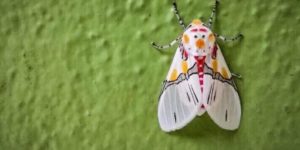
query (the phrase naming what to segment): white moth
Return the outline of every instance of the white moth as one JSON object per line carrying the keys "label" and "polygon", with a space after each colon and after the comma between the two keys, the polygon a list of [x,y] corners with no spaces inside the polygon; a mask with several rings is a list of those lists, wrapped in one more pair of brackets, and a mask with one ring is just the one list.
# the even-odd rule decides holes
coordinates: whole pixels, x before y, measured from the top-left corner
{"label": "white moth", "polygon": [[152,44],[155,48],[160,49],[168,48],[178,42],[179,44],[166,79],[163,83],[163,85],[159,99],[158,110],[158,118],[160,126],[163,131],[168,132],[183,128],[198,115],[199,116],[206,112],[217,125],[224,129],[230,130],[234,130],[239,127],[241,112],[240,100],[237,92],[237,88],[233,80],[233,75],[230,71],[226,63],[215,38],[219,38],[224,41],[233,41],[242,37],[241,33],[232,38],[226,38],[211,31],[212,22],[218,2],[217,0],[212,10],[213,11],[207,24],[202,23],[199,19],[196,19],[186,27],[178,12],[175,1],[173,4],[175,14],[179,21],[180,25],[184,28],[184,32],[175,40],[168,45],[160,46],[153,42]]}

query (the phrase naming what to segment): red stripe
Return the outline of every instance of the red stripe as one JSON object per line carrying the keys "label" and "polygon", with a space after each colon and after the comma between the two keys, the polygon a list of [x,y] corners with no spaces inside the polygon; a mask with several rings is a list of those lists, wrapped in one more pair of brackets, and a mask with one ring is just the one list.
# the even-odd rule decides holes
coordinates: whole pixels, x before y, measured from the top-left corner
{"label": "red stripe", "polygon": [[184,57],[187,58],[188,56],[188,52],[187,54],[186,50],[183,50]]}
{"label": "red stripe", "polygon": [[206,32],[208,31],[204,28],[200,28],[202,29],[199,29],[199,31]]}
{"label": "red stripe", "polygon": [[192,29],[191,32],[197,32],[199,30],[197,29]]}
{"label": "red stripe", "polygon": [[[199,78],[199,82],[201,89],[202,94],[203,92],[203,85],[204,83],[203,78],[204,74],[203,73],[204,69],[203,65],[204,67],[205,58],[206,58],[205,56],[201,57],[196,56],[194,57],[197,63],[198,74]],[[199,74],[200,72],[201,74],[201,75]]]}
{"label": "red stripe", "polygon": [[217,53],[218,48],[216,44],[214,44],[214,46],[212,50],[212,55],[211,55],[213,59],[216,59]]}

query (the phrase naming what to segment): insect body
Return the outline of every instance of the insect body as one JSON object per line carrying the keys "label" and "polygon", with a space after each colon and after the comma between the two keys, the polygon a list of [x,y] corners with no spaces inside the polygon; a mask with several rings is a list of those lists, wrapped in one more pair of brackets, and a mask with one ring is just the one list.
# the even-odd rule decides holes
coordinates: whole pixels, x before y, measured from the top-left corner
{"label": "insect body", "polygon": [[198,19],[193,20],[193,22],[186,27],[183,22],[180,16],[175,2],[173,3],[174,11],[178,19],[180,24],[184,29],[184,33],[168,45],[162,46],[152,43],[155,48],[160,49],[168,48],[178,42],[179,44],[166,79],[163,83],[163,85],[159,99],[158,110],[158,118],[161,129],[167,132],[176,130],[182,128],[192,120],[196,115],[202,115],[205,111],[209,114],[213,121],[222,128],[230,130],[238,129],[241,113],[240,100],[233,79],[233,74],[230,72],[218,45],[215,38],[219,38],[224,41],[233,41],[240,38],[242,34],[238,34],[235,38],[226,38],[211,31],[212,22],[218,2],[217,0],[212,13],[207,24],[203,23]]}

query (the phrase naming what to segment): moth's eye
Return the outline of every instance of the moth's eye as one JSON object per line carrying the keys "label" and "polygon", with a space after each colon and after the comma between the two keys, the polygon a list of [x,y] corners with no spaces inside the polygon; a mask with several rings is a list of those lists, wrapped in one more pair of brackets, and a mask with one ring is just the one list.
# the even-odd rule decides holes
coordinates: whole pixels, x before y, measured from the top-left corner
{"label": "moth's eye", "polygon": [[205,35],[202,35],[203,40],[205,37]]}
{"label": "moth's eye", "polygon": [[196,36],[195,34],[194,38],[198,38],[197,34]]}

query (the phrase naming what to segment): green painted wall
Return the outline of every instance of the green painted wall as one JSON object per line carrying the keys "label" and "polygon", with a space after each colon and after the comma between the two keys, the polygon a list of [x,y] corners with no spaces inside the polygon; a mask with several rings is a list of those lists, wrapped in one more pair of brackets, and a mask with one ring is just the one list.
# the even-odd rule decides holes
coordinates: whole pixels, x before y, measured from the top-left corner
{"label": "green painted wall", "polygon": [[[243,79],[236,80],[242,103],[242,117],[240,129],[234,132],[223,130],[213,123],[207,115],[196,119],[184,129],[167,135],[159,129],[157,118],[157,101],[161,83],[167,73],[175,48],[171,48],[169,53],[162,54],[151,48],[150,41],[164,43],[169,42],[182,32],[171,10],[171,0],[128,0],[124,1],[110,0],[73,0],[33,0],[29,1],[19,0],[1,0],[0,9],[0,150],[43,149],[161,149],[222,149],[226,150],[253,149],[297,149],[300,145],[300,42],[300,1],[296,0],[285,1],[281,0],[222,0],[214,27],[215,32],[226,35],[232,35],[241,31],[245,37],[242,42],[227,44],[220,44],[230,69],[243,75]],[[210,14],[213,0],[178,0],[179,8],[187,23],[198,16],[207,19]]]}

